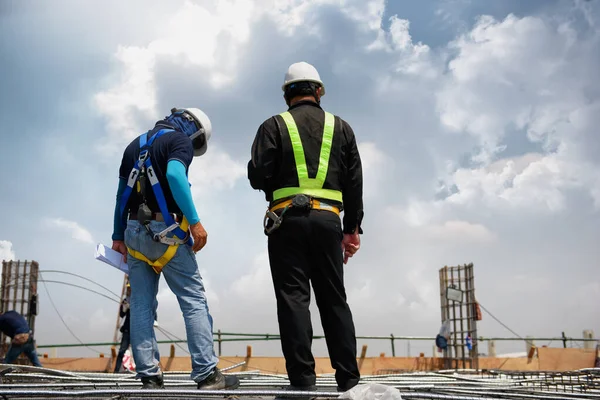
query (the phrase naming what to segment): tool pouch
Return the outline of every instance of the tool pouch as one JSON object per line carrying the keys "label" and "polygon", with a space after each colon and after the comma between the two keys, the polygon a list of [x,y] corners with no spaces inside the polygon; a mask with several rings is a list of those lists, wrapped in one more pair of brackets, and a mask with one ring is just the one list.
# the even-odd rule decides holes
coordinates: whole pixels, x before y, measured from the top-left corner
{"label": "tool pouch", "polygon": [[149,208],[145,203],[143,203],[139,206],[137,214],[138,220],[142,225],[147,225],[150,221],[152,218],[152,212]]}

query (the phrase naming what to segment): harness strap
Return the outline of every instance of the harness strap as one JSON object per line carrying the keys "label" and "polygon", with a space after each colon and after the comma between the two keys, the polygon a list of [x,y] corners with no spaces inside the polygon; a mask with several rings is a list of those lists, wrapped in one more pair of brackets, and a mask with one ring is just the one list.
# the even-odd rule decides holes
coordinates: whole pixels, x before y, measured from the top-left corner
{"label": "harness strap", "polygon": [[[336,206],[325,203],[320,201],[316,199],[313,199],[311,205],[311,209],[331,211],[339,216],[340,214],[340,209]],[[289,199],[277,204],[269,209],[272,212],[290,206],[292,203],[292,199]]]}
{"label": "harness strap", "polygon": [[[157,202],[167,228],[163,231],[154,235],[153,239],[170,245],[160,258],[154,261],[149,260],[144,254],[128,247],[128,253],[133,257],[149,264],[158,275],[161,272],[163,267],[174,257],[180,244],[192,245],[192,237],[188,234],[189,222],[184,215],[180,226],[168,211],[165,197],[151,162],[149,154],[149,149],[152,145],[154,140],[166,133],[174,130],[170,129],[161,129],[148,140],[148,131],[139,137],[140,153],[137,161],[134,165],[128,179],[127,186],[124,191],[120,201],[120,205],[121,217],[123,217],[127,203],[135,185],[138,183],[138,192],[140,191],[139,182],[142,166],[146,168],[146,173],[150,182]],[[172,232],[176,238],[167,237],[168,232]]]}
{"label": "harness strap", "polygon": [[335,121],[334,115],[325,111],[325,119],[317,173],[315,178],[309,178],[305,155],[299,131],[291,112],[287,111],[280,114],[284,121],[291,141],[298,178],[299,187],[286,187],[278,189],[273,192],[273,200],[277,200],[299,194],[303,194],[314,197],[318,197],[330,200],[342,202],[343,198],[341,191],[323,188],[327,175],[334,133]]}
{"label": "harness strap", "polygon": [[149,264],[157,274],[161,273],[162,269],[175,255],[179,245],[172,245],[167,248],[164,254],[155,261],[149,260],[144,254],[140,252],[127,247],[128,253],[132,256],[137,259],[145,262]]}

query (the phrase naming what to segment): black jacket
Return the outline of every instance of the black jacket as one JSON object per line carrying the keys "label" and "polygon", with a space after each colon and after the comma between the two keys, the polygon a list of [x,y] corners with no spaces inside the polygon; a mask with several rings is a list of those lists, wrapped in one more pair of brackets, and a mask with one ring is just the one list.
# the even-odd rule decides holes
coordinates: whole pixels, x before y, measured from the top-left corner
{"label": "black jacket", "polygon": [[[280,115],[276,115],[263,122],[258,130],[252,146],[251,159],[248,164],[248,178],[253,189],[264,191],[266,200],[272,202],[272,192],[283,187],[297,187],[299,183],[291,142],[285,123]],[[336,115],[333,140],[327,175],[323,188],[342,191],[343,204],[336,204],[344,210],[343,220],[345,233],[353,233],[357,225],[362,234],[361,224],[363,217],[363,196],[362,165],[354,133],[349,124]],[[318,170],[324,123],[324,112],[317,103],[310,101],[302,101],[292,106],[288,110],[295,120],[303,146],[309,177],[314,178]],[[330,204],[335,202],[327,200]]]}
{"label": "black jacket", "polygon": [[124,300],[121,304],[119,313],[121,318],[125,317],[123,324],[120,329],[120,332],[130,331],[130,311],[129,307],[126,312],[123,309],[124,303],[128,300]]}

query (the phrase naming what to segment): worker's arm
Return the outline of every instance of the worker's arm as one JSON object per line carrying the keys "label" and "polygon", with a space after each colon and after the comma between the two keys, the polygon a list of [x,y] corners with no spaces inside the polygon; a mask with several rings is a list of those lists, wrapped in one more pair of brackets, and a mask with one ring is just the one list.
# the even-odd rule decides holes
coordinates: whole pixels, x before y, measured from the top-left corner
{"label": "worker's arm", "polygon": [[274,176],[278,166],[280,149],[279,142],[279,133],[274,116],[263,123],[259,128],[255,137],[251,150],[251,159],[248,163],[248,179],[253,189],[264,191],[267,196],[270,196],[272,191],[270,181]]}
{"label": "worker's arm", "polygon": [[119,181],[115,204],[113,226],[112,241],[124,241],[124,233],[126,222],[126,217],[121,215],[120,214],[120,205],[121,197],[127,185],[126,179],[120,178],[119,177]]}
{"label": "worker's arm", "polygon": [[131,166],[128,166],[126,161],[129,157],[130,147],[136,145],[133,141],[123,153],[121,164],[119,170],[119,180],[117,193],[116,197],[114,215],[113,220],[112,249],[122,254],[124,262],[127,262],[127,249],[124,240],[124,234],[127,223],[127,210],[126,206],[123,215],[120,214],[121,204],[121,197],[127,186],[127,178],[131,170]]}
{"label": "worker's arm", "polygon": [[342,120],[342,124],[344,135],[346,139],[345,153],[346,163],[348,169],[346,182],[342,191],[343,193],[344,214],[343,223],[343,232],[347,234],[354,233],[357,228],[359,233],[363,234],[361,226],[364,213],[363,208],[363,187],[362,166],[361,159],[353,130],[346,122]]}
{"label": "worker's arm", "polygon": [[187,219],[190,225],[194,225],[200,221],[193,201],[189,183],[186,174],[186,168],[182,162],[176,159],[172,159],[168,162],[166,175],[173,197],[179,207]]}
{"label": "worker's arm", "polygon": [[175,201],[190,224],[190,233],[193,240],[192,251],[196,252],[202,249],[206,245],[207,239],[207,233],[202,225],[198,216],[193,202],[189,183],[187,177],[187,171],[193,159],[193,155],[194,151],[192,143],[189,139],[186,134],[179,132],[170,134],[173,135],[169,141],[169,154],[166,175],[171,192]]}

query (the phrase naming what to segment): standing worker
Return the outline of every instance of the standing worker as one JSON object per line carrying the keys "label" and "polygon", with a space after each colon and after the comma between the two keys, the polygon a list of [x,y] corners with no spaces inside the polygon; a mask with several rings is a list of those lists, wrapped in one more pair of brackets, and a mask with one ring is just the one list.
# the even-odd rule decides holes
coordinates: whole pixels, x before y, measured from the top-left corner
{"label": "standing worker", "polygon": [[[248,178],[253,188],[264,191],[266,200],[270,202],[265,219],[265,233],[268,237],[268,247],[270,266],[277,302],[277,312],[283,353],[292,390],[315,390],[315,364],[311,349],[312,329],[309,309],[311,280],[319,311],[329,353],[339,390],[347,391],[358,383],[360,376],[357,364],[355,329],[350,308],[347,303],[343,277],[343,266],[359,249],[363,213],[361,160],[353,131],[346,121],[323,110],[320,105],[320,99],[325,93],[325,88],[316,69],[307,62],[291,64],[286,74],[283,89],[288,111],[267,119],[258,129],[252,148],[248,169]],[[344,213],[342,226],[340,215],[342,209]]]}
{"label": "standing worker", "polygon": [[43,367],[39,360],[33,341],[33,334],[26,319],[22,315],[15,311],[8,311],[0,315],[0,330],[7,336],[11,338],[11,342],[4,359],[4,364],[11,364],[23,353],[27,356],[33,365],[39,367]]}
{"label": "standing worker", "polygon": [[126,287],[126,296],[123,300],[120,306],[119,314],[121,318],[125,317],[123,324],[120,329],[122,336],[119,350],[114,370],[114,374],[120,371],[122,365],[122,361],[125,353],[129,347],[130,343],[130,305],[131,287],[129,282],[127,282]]}
{"label": "standing worker", "polygon": [[119,173],[119,186],[114,216],[113,249],[121,252],[128,261],[131,290],[131,344],[138,377],[143,381],[143,388],[164,388],[162,372],[159,365],[160,356],[153,326],[155,320],[159,279],[162,272],[169,287],[176,296],[185,321],[187,340],[192,366],[191,379],[197,382],[198,389],[234,389],[240,384],[236,376],[223,375],[217,367],[218,359],[214,353],[213,324],[195,254],[204,247],[207,241],[207,234],[200,221],[193,202],[187,175],[193,157],[205,154],[212,131],[211,122],[204,112],[197,108],[179,109],[172,108],[170,116],[156,122],[154,128],[132,141],[124,151]]}

